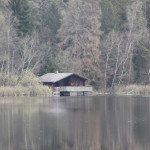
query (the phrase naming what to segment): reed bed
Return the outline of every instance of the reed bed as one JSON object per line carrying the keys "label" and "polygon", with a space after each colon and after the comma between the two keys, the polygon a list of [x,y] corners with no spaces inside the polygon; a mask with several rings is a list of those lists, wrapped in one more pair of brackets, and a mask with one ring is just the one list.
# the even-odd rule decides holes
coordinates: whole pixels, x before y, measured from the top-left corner
{"label": "reed bed", "polygon": [[7,97],[5,96],[10,97],[25,96],[52,96],[52,89],[47,86],[40,85],[34,86],[25,87],[20,85],[13,87],[0,87],[0,97]]}
{"label": "reed bed", "polygon": [[115,92],[118,94],[128,94],[143,95],[150,95],[150,85],[127,85],[125,86],[119,86],[115,87]]}

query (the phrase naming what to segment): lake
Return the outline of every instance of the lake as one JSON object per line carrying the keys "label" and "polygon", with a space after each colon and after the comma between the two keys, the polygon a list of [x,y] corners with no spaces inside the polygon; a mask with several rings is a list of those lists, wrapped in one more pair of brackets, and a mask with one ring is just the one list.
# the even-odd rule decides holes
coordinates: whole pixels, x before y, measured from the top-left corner
{"label": "lake", "polygon": [[150,150],[150,97],[134,96],[92,96],[90,97],[64,97],[42,98],[27,97],[21,98],[0,98],[0,150]]}

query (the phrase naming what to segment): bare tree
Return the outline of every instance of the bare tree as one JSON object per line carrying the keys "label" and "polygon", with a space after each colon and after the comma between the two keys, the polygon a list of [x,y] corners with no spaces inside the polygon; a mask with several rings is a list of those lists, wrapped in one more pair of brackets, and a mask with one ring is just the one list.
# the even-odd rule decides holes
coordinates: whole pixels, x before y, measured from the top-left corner
{"label": "bare tree", "polygon": [[105,83],[105,88],[106,88],[108,84],[112,89],[116,83],[117,84],[120,85],[121,83],[125,84],[130,83],[132,82],[134,77],[133,64],[132,60],[133,60],[135,46],[145,34],[146,30],[146,22],[142,9],[142,2],[138,1],[136,1],[130,6],[128,6],[127,13],[128,20],[128,24],[127,25],[128,29],[129,30],[124,33],[118,33],[115,31],[112,32],[108,35],[106,37],[102,44],[103,52],[103,53],[105,57],[103,59],[105,63],[105,69],[104,73]]}
{"label": "bare tree", "polygon": [[130,6],[129,6],[127,11],[128,23],[129,32],[126,35],[127,39],[126,48],[126,53],[125,58],[123,64],[122,71],[120,76],[119,85],[122,81],[122,79],[127,70],[125,72],[125,66],[128,60],[129,60],[129,62],[128,83],[130,83],[132,74],[133,64],[132,66],[133,51],[136,43],[141,39],[143,35],[146,30],[146,21],[143,14],[142,7],[142,2],[138,0],[139,1],[132,2],[134,3]]}
{"label": "bare tree", "polygon": [[33,35],[32,37],[28,36],[21,40],[19,48],[19,55],[17,59],[16,66],[17,72],[20,73],[25,69],[29,70],[29,69],[34,71],[39,64],[42,58],[43,58],[42,55],[42,51],[40,51],[39,46],[38,37],[35,36],[37,35]]}
{"label": "bare tree", "polygon": [[115,32],[114,31],[112,32],[108,35],[106,39],[103,43],[101,47],[102,47],[103,51],[102,49],[103,54],[102,52],[103,55],[101,56],[105,59],[104,64],[105,62],[104,77],[104,86],[106,91],[107,85],[107,77],[109,65],[110,55],[111,57],[112,51],[113,49],[115,44],[116,36]]}

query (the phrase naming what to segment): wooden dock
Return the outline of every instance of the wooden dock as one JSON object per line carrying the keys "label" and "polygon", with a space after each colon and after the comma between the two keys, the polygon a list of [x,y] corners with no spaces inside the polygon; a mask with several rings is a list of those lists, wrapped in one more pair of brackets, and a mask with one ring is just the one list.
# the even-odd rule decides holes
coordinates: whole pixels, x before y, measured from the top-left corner
{"label": "wooden dock", "polygon": [[56,95],[59,96],[59,95],[62,96],[75,96],[84,95],[82,96],[89,94],[91,94],[93,90],[93,88],[92,87],[82,86],[66,86],[62,87],[55,87],[54,90],[53,95],[56,96]]}

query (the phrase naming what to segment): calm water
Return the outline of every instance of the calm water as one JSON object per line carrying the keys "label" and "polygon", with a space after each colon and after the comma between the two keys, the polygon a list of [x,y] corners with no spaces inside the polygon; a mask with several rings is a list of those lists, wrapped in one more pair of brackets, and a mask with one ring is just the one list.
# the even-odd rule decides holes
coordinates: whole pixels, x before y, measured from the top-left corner
{"label": "calm water", "polygon": [[106,96],[102,96],[98,97],[69,97],[41,98],[36,98],[8,99],[0,99],[0,150],[150,150],[150,98],[146,97]]}

